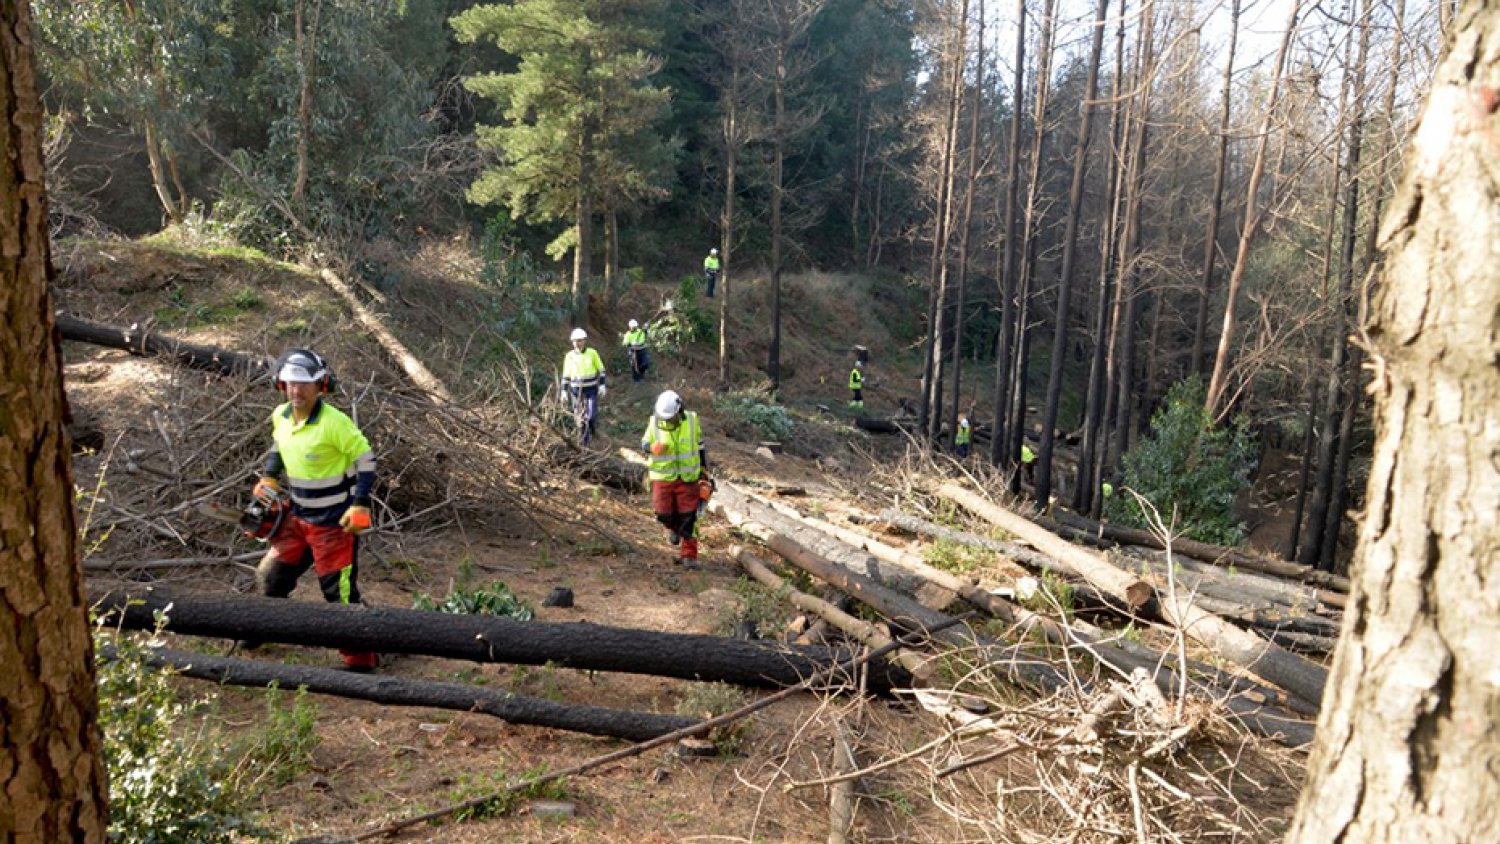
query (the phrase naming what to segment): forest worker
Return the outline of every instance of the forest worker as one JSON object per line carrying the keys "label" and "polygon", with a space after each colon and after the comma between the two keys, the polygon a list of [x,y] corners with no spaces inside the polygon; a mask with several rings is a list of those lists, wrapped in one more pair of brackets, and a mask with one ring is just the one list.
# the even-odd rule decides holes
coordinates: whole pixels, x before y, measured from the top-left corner
{"label": "forest worker", "polygon": [[587,346],[588,335],[583,328],[574,328],[569,337],[573,347],[565,356],[561,389],[561,398],[566,405],[570,400],[581,444],[586,446],[590,444],[595,428],[598,411],[598,403],[607,393],[605,368],[597,351]]}
{"label": "forest worker", "polygon": [[[349,416],[328,404],[323,397],[333,389],[334,379],[327,361],[311,350],[298,348],[287,350],[275,365],[275,387],[288,399],[271,414],[273,445],[252,495],[264,501],[283,498],[280,478],[284,475],[291,508],[279,529],[270,539],[271,548],[257,568],[257,581],[263,595],[275,598],[289,597],[301,575],[312,566],[326,602],[345,604],[361,604],[357,580],[358,535],[371,527],[370,496],[375,477],[376,460],[365,436]],[[367,674],[379,665],[375,653],[339,650],[346,669]]]}
{"label": "forest worker", "polygon": [[957,425],[954,441],[956,456],[960,459],[965,459],[969,456],[972,434],[971,426],[966,414],[960,414]]}
{"label": "forest worker", "polygon": [[649,353],[646,346],[647,338],[647,333],[639,324],[637,320],[631,319],[628,323],[629,330],[623,335],[622,344],[626,347],[630,363],[633,382],[638,382],[642,381],[650,365]]}
{"label": "forest worker", "polygon": [[1023,479],[1028,483],[1034,483],[1036,454],[1024,441],[1021,446],[1021,459]]}
{"label": "forest worker", "polygon": [[856,359],[850,372],[848,382],[848,386],[853,394],[848,406],[855,409],[864,409],[864,403],[862,395],[863,384],[862,363]]}
{"label": "forest worker", "polygon": [[714,298],[715,286],[719,276],[721,266],[719,256],[719,249],[711,248],[703,263],[704,274],[706,279],[706,294],[709,299]]}
{"label": "forest worker", "polygon": [[681,546],[681,554],[673,561],[690,569],[698,567],[697,519],[713,488],[712,481],[707,478],[707,462],[697,413],[684,410],[683,400],[675,391],[668,390],[661,393],[656,400],[653,414],[643,434],[641,447],[649,456],[649,471],[653,507],[657,519],[668,529],[670,545]]}

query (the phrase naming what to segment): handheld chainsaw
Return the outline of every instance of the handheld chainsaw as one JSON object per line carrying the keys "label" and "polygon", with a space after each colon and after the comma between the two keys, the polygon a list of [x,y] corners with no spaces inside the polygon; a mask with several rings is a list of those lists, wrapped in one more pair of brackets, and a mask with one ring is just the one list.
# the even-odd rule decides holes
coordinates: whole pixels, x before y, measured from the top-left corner
{"label": "handheld chainsaw", "polygon": [[270,498],[253,497],[248,505],[238,510],[212,502],[201,504],[198,509],[200,513],[215,520],[238,526],[246,536],[267,543],[279,530],[290,508],[290,500],[285,494]]}

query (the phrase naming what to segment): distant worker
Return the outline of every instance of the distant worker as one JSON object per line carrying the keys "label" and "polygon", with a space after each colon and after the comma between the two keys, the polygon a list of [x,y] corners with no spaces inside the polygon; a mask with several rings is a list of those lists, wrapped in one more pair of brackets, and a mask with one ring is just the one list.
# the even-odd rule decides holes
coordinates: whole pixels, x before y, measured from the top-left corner
{"label": "distant worker", "polygon": [[569,337],[573,347],[564,358],[561,398],[565,404],[570,402],[581,444],[585,446],[589,445],[595,430],[599,402],[607,393],[605,367],[597,351],[587,346],[588,335],[583,328],[574,328]]}
{"label": "distant worker", "polygon": [[966,414],[960,414],[954,439],[955,452],[958,459],[966,459],[969,455],[972,436],[971,426]]}
{"label": "distant worker", "polygon": [[709,299],[714,298],[715,286],[719,276],[721,266],[719,257],[719,249],[712,248],[704,260],[703,267],[706,280],[706,294]]}
{"label": "distant worker", "polygon": [[[357,583],[357,535],[371,528],[371,491],[375,478],[376,461],[366,436],[346,414],[327,404],[323,398],[334,388],[334,378],[326,361],[314,351],[299,348],[286,351],[275,365],[275,386],[288,400],[271,413],[273,446],[252,494],[265,502],[290,500],[290,512],[269,540],[271,548],[257,568],[256,579],[262,595],[275,598],[289,597],[302,574],[312,566],[326,602],[345,604],[362,603]],[[371,652],[339,650],[346,669],[366,674],[378,667],[378,656]],[[286,477],[285,493],[279,478]]]}
{"label": "distant worker", "polygon": [[1024,441],[1021,446],[1021,452],[1022,474],[1024,481],[1029,484],[1034,484],[1036,454]]}
{"label": "distant worker", "polygon": [[669,532],[669,544],[681,547],[681,554],[673,561],[689,569],[696,568],[698,555],[697,526],[698,519],[713,490],[713,482],[707,478],[707,460],[697,413],[684,410],[683,400],[675,391],[668,390],[661,393],[656,400],[653,414],[642,437],[641,447],[649,456],[649,473],[653,508],[657,519]]}
{"label": "distant worker", "polygon": [[628,323],[629,330],[623,336],[622,344],[626,347],[630,363],[633,382],[641,382],[650,366],[650,359],[647,347],[647,331],[640,327],[637,320],[631,319]]}
{"label": "distant worker", "polygon": [[862,363],[856,359],[849,374],[848,385],[853,394],[848,406],[854,409],[864,409],[864,403],[862,393],[864,380],[862,372]]}

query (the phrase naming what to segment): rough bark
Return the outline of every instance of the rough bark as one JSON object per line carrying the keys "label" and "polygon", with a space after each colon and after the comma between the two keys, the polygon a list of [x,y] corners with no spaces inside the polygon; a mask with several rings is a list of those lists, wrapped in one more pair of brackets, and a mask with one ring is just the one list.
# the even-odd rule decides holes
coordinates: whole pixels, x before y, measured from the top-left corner
{"label": "rough bark", "polygon": [[1500,234],[1500,180],[1494,168],[1500,64],[1500,1],[1475,0],[1462,6],[1411,148],[1404,178],[1380,231],[1388,266],[1366,332],[1379,420],[1363,522],[1353,567],[1354,590],[1306,783],[1288,841],[1294,844],[1317,842],[1463,842],[1487,840],[1500,825],[1500,782],[1493,763],[1500,755],[1500,719],[1496,712],[1495,676],[1500,676],[1500,593],[1500,521],[1500,428],[1494,421],[1499,403],[1500,269],[1492,249]]}
{"label": "rough bark", "polygon": [[1207,336],[1207,320],[1212,291],[1213,271],[1219,247],[1218,240],[1228,162],[1229,135],[1233,98],[1232,84],[1241,10],[1241,0],[1232,0],[1229,23],[1229,39],[1224,68],[1218,133],[1218,149],[1213,190],[1211,196],[1208,222],[1206,227],[1204,256],[1200,276],[1189,365],[1188,371],[1206,375],[1204,353]]}
{"label": "rough bark", "polygon": [[[185,677],[244,687],[306,688],[309,692],[397,706],[413,706],[481,713],[515,723],[636,741],[648,739],[692,726],[698,719],[677,716],[560,703],[476,686],[420,680],[391,675],[361,675],[339,670],[302,665],[278,664],[153,647],[146,652],[145,661],[153,667],[170,670]],[[101,654],[102,660],[112,658],[108,649]]]}
{"label": "rough bark", "polygon": [[[1189,595],[1158,592],[1155,597],[1161,614],[1187,636],[1222,657],[1245,668],[1265,680],[1309,701],[1320,701],[1327,674],[1324,669],[1238,628],[1194,605]],[[1128,588],[1138,581],[1096,555],[1077,547],[1012,513],[988,502],[971,492],[950,483],[940,487],[937,493],[1018,536],[1051,557],[1066,560],[1098,588],[1128,602]]]}
{"label": "rough bark", "polygon": [[36,37],[27,3],[0,2],[0,93],[6,115],[0,185],[0,432],[0,586],[0,676],[5,684],[0,708],[0,841],[30,844],[104,841],[108,819],[91,643],[78,554],[69,443],[65,428],[60,344],[55,335],[48,287],[52,277],[47,229],[41,113],[32,45]]}
{"label": "rough bark", "polygon": [[1004,213],[1004,237],[997,276],[1000,280],[1001,322],[997,345],[992,411],[995,433],[990,445],[990,463],[1008,469],[1015,459],[1007,453],[1008,433],[1007,397],[1010,393],[1010,363],[1015,332],[1017,281],[1017,262],[1016,227],[1019,215],[1019,166],[1022,149],[1021,115],[1023,111],[1024,88],[1026,11],[1025,0],[1016,0],[1016,39]]}
{"label": "rough bark", "polygon": [[[788,686],[843,657],[835,648],[791,647],[712,636],[678,634],[587,624],[553,624],[357,605],[333,605],[245,596],[197,593],[159,588],[117,590],[94,596],[102,609],[118,615],[126,629],[152,629],[154,612],[170,610],[167,631],[182,634],[378,652],[420,654],[479,662],[538,665],[550,662],[565,667],[729,683],[753,687]],[[900,678],[877,668],[871,674],[871,688],[887,689]]]}

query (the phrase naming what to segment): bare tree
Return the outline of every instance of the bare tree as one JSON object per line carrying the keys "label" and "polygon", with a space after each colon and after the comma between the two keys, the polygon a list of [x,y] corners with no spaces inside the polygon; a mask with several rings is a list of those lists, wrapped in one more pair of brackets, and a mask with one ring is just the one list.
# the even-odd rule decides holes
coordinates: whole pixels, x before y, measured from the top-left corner
{"label": "bare tree", "polygon": [[41,113],[32,47],[35,37],[28,3],[0,1],[0,68],[7,116],[0,197],[6,236],[0,292],[0,388],[7,408],[0,415],[0,517],[0,675],[8,686],[0,703],[0,785],[5,807],[0,813],[0,841],[44,844],[63,841],[104,842],[108,818],[91,644],[78,554],[69,442],[64,425],[61,357],[48,290],[52,275],[47,229]]}
{"label": "bare tree", "polygon": [[1229,39],[1224,68],[1218,134],[1218,153],[1208,221],[1206,227],[1204,257],[1202,266],[1189,369],[1194,372],[1202,372],[1204,365],[1204,350],[1206,343],[1207,317],[1212,289],[1213,271],[1218,250],[1219,225],[1225,187],[1228,159],[1229,133],[1232,108],[1232,84],[1241,10],[1241,0],[1232,0],[1229,25]]}
{"label": "bare tree", "polygon": [[1500,405],[1500,372],[1494,365],[1500,328],[1500,270],[1490,253],[1500,233],[1500,185],[1494,166],[1492,95],[1500,86],[1500,59],[1493,46],[1500,33],[1500,2],[1475,0],[1461,9],[1411,149],[1405,175],[1379,234],[1388,264],[1364,337],[1375,375],[1373,388],[1379,419],[1366,511],[1353,566],[1351,596],[1307,778],[1288,843],[1463,842],[1484,839],[1494,827],[1500,788],[1493,761],[1500,756],[1500,727],[1493,716],[1500,616],[1494,609],[1494,585],[1500,577],[1500,521],[1500,428],[1494,424],[1494,408]]}

